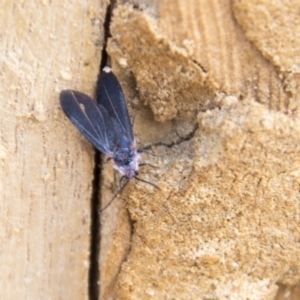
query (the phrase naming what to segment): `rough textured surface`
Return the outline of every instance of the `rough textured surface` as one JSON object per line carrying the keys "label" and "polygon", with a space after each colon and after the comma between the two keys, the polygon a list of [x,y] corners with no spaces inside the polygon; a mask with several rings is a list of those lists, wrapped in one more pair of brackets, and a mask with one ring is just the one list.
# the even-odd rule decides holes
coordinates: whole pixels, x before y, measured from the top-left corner
{"label": "rough textured surface", "polygon": [[[151,107],[156,119],[160,121],[165,121],[170,120],[177,116],[191,119],[199,109],[206,109],[217,105],[209,99],[213,99],[211,92],[214,83],[208,81],[206,72],[195,62],[188,58],[186,51],[174,45],[154,31],[154,25],[152,21],[147,15],[126,7],[122,7],[114,12],[114,20],[118,20],[112,23],[111,30],[114,38],[110,40],[109,46],[108,50],[112,57],[119,62],[119,64],[130,69],[133,73],[136,79],[139,95],[143,102]],[[125,32],[120,29],[127,28]]]}
{"label": "rough textured surface", "polygon": [[197,299],[201,297],[211,299],[273,299],[277,288],[275,283],[279,280],[285,283],[294,284],[299,281],[299,218],[299,170],[300,142],[299,121],[291,119],[281,113],[271,112],[259,104],[248,102],[243,104],[237,103],[234,107],[212,110],[199,114],[199,128],[192,139],[178,144],[170,149],[161,146],[157,147],[157,152],[165,155],[156,162],[163,167],[159,174],[159,184],[163,191],[150,191],[153,189],[138,184],[139,188],[130,192],[128,203],[131,218],[135,223],[131,251],[122,267],[117,287],[117,299],[173,299],[175,294],[177,299]]}
{"label": "rough textured surface", "polygon": [[0,121],[0,261],[1,268],[0,279],[0,299],[87,299],[90,241],[90,204],[94,157],[92,149],[63,114],[59,105],[59,92],[66,87],[82,90],[92,94],[95,80],[97,76],[101,52],[102,34],[100,30],[106,6],[96,1],[77,1],[76,5],[68,1],[7,1],[1,2],[0,17],[1,45],[0,74],[1,78],[0,85],[1,100]]}
{"label": "rough textured surface", "polygon": [[[111,231],[105,231],[111,239],[101,266],[105,269],[109,262],[107,258],[118,262],[123,258],[124,262],[106,283],[102,286],[105,291],[103,299],[110,297],[117,299],[274,299],[278,288],[277,284],[296,285],[299,281],[299,175],[300,161],[297,81],[298,71],[290,72],[288,85],[285,70],[280,68],[258,47],[247,39],[247,19],[238,16],[243,11],[237,2],[225,1],[134,1],[134,8],[127,4],[118,6],[114,11],[108,50],[112,58],[114,69],[120,79],[129,100],[131,111],[137,114],[135,127],[138,141],[143,145],[153,143],[152,147],[161,157],[145,157],[160,169],[142,169],[140,176],[161,186],[161,192],[139,182],[133,182],[122,195],[105,213],[103,218],[112,219],[111,215],[128,217],[124,210],[124,202],[129,211],[133,235],[129,241],[129,226],[121,246],[119,233],[114,240],[114,232],[124,232],[117,226]],[[287,296],[283,287],[276,297]],[[264,38],[259,30],[251,29],[257,32],[256,39]],[[113,180],[110,174],[106,186],[110,188]],[[153,115],[144,108],[143,104],[150,105]],[[249,7],[257,3],[248,1]],[[293,43],[288,53],[294,51]],[[258,17],[256,23],[261,24]]]}
{"label": "rough textured surface", "polygon": [[251,97],[273,109],[285,112],[295,110],[297,106],[295,95],[291,95],[285,88],[276,70],[246,38],[245,34],[235,21],[230,1],[210,2],[177,1],[165,1],[157,6],[141,6],[139,10],[135,10],[125,5],[115,11],[111,31],[113,35],[109,49],[111,55],[122,65],[131,69],[136,78],[142,101],[150,105],[153,110],[157,120],[168,120],[178,115],[191,119],[191,113],[197,109],[208,109],[215,105],[216,99],[211,97],[213,93],[234,95],[240,99]]}
{"label": "rough textured surface", "polygon": [[[300,70],[300,20],[299,15],[300,5],[300,1],[282,1],[278,2],[270,1],[240,1],[234,1],[234,10],[236,18],[243,28],[247,37],[259,50],[267,59],[281,71],[281,75],[286,85],[285,89],[291,92],[293,96],[299,100]],[[260,22],[256,22],[259,18]]]}

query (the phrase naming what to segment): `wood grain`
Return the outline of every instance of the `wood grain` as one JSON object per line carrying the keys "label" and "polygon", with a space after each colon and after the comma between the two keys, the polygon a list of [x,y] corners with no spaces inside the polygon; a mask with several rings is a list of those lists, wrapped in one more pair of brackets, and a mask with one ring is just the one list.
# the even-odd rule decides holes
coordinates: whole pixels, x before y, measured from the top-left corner
{"label": "wood grain", "polygon": [[[286,15],[288,5],[282,4],[275,7],[258,1],[131,1],[133,6],[128,5],[128,1],[119,1],[114,11],[110,28],[112,36],[107,46],[115,71],[125,87],[131,110],[137,115],[135,124],[137,140],[151,146],[160,157],[145,157],[151,164],[161,166],[155,170],[140,171],[147,180],[155,178],[155,183],[162,187],[160,192],[134,182],[106,213],[106,220],[118,215],[125,219],[106,226],[103,222],[103,232],[110,237],[102,257],[102,270],[106,270],[110,263],[123,261],[111,276],[103,281],[104,299],[133,299],[273,299],[282,295],[277,284],[294,287],[299,281],[300,275],[298,243],[299,229],[299,136],[299,74],[296,61],[286,56],[298,47],[296,41],[278,52],[272,43],[263,43],[273,37],[259,27],[276,29],[276,40],[287,41],[285,34],[290,26],[297,33],[297,20],[284,27]],[[269,18],[260,20],[254,13],[259,10],[268,11]],[[127,218],[124,207],[128,208],[132,234],[128,238],[128,225],[124,225]],[[284,287],[284,296],[289,296]]]}
{"label": "wood grain", "polygon": [[99,67],[103,36],[102,27],[106,5],[98,1],[77,1],[76,4],[68,1],[31,1],[2,1],[0,12],[1,43],[0,48],[1,57],[0,61],[1,77],[0,88],[1,98],[0,121],[0,261],[1,268],[0,281],[0,299],[88,299],[88,282],[90,239],[90,207],[94,162],[93,148],[80,135],[63,114],[59,104],[59,92],[65,88],[73,88],[92,94]]}

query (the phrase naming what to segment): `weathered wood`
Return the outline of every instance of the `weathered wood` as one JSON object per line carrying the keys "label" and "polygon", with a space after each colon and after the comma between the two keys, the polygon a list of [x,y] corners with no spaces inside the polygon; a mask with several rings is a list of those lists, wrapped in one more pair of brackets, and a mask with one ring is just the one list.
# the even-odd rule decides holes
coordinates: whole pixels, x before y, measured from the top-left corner
{"label": "weathered wood", "polygon": [[[294,18],[296,3],[272,5],[269,1],[220,1],[134,1],[135,7],[120,3],[116,6],[110,28],[112,35],[108,47],[115,71],[123,83],[133,114],[137,114],[135,128],[138,141],[150,145],[161,157],[147,157],[152,164],[160,166],[158,170],[141,170],[141,175],[159,185],[162,190],[158,191],[135,181],[103,214],[102,231],[110,240],[102,239],[101,274],[102,300],[113,296],[117,299],[274,299],[278,288],[277,283],[294,285],[299,282],[300,274],[298,237],[299,233],[299,191],[300,121],[297,115],[299,103],[299,71],[297,57],[293,61],[288,55],[300,52],[300,39],[286,39],[286,32],[299,32],[298,18]],[[108,186],[113,180],[108,170],[104,183]],[[125,205],[128,209],[132,228],[132,236],[128,225]],[[285,48],[275,49],[280,41],[284,41]],[[153,115],[144,108],[143,103],[151,107]],[[292,21],[286,23],[286,14],[290,14]],[[275,32],[277,43],[270,43]],[[108,195],[103,194],[103,200],[107,201]]]}
{"label": "weathered wood", "polygon": [[88,299],[88,283],[90,240],[90,207],[94,162],[94,156],[92,148],[63,114],[59,104],[59,92],[65,88],[73,88],[92,94],[99,67],[103,38],[103,24],[106,5],[103,1],[85,0],[73,2],[67,1],[15,1],[7,0],[0,3],[1,58],[0,63],[1,75],[0,88],[1,98],[0,121],[0,249],[0,299]]}

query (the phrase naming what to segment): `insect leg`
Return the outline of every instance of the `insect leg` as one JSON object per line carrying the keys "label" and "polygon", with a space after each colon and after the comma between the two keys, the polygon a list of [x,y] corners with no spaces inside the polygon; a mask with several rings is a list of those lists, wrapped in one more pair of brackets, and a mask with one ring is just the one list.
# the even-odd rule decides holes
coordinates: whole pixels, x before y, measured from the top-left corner
{"label": "insect leg", "polygon": [[126,176],[124,175],[120,177],[122,178],[119,179],[119,186],[122,186],[122,183],[125,178],[126,180]]}
{"label": "insect leg", "polygon": [[116,198],[125,188],[129,182],[129,181],[128,179],[125,183],[117,192],[108,203],[108,204],[105,205],[104,208],[101,209],[100,212],[103,212]]}
{"label": "insect leg", "polygon": [[138,149],[137,152],[140,153],[144,153],[154,156],[160,156],[152,152],[145,149]]}
{"label": "insect leg", "polygon": [[161,190],[158,186],[150,182],[140,178],[136,176],[134,178],[140,181],[148,184],[151,185],[157,189]]}
{"label": "insect leg", "polygon": [[148,163],[141,163],[140,162],[139,167],[148,166],[155,168],[160,168],[158,167]]}

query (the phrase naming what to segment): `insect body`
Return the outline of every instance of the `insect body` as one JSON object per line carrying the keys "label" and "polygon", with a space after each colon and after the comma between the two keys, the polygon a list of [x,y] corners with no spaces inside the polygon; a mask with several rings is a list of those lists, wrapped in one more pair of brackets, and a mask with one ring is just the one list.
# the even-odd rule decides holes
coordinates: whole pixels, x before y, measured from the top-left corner
{"label": "insect body", "polygon": [[126,179],[125,183],[109,203],[108,205],[114,200],[118,193],[124,189],[130,179],[134,178],[158,188],[155,184],[149,182],[137,177],[140,157],[139,150],[136,149],[135,141],[124,95],[118,80],[109,67],[105,67],[99,77],[97,84],[97,102],[92,99],[87,95],[78,91],[68,90],[62,91],[60,95],[60,103],[65,113],[70,120],[85,137],[101,152],[107,155],[113,161],[113,165],[122,175],[121,180]]}

